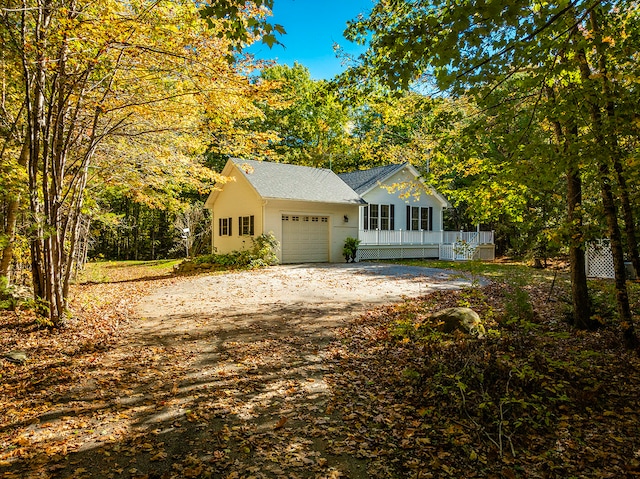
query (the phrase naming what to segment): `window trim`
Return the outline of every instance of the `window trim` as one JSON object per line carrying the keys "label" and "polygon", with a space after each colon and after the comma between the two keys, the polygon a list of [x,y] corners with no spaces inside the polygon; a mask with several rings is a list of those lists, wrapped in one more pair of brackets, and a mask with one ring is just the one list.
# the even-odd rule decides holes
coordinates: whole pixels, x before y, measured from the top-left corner
{"label": "window trim", "polygon": [[[364,225],[363,223],[364,230],[395,230],[395,204],[383,204],[369,203],[364,208]],[[382,214],[386,208],[386,214]]]}
{"label": "window trim", "polygon": [[219,218],[219,236],[232,236],[232,230],[233,218],[231,217],[226,217],[224,218]]}
{"label": "window trim", "polygon": [[255,236],[255,219],[254,215],[247,215],[245,216],[238,216],[238,236]]}
{"label": "window trim", "polygon": [[433,207],[427,207],[406,205],[406,226],[408,231],[433,231]]}

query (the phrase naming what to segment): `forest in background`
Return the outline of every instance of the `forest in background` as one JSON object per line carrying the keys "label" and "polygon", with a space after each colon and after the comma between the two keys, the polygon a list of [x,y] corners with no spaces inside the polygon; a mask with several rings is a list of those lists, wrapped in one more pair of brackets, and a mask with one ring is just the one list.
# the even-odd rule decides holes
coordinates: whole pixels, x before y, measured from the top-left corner
{"label": "forest in background", "polygon": [[332,81],[312,80],[305,66],[266,65],[242,53],[251,42],[279,43],[284,28],[269,23],[269,2],[217,2],[201,11],[189,1],[119,3],[111,0],[62,2],[49,0],[29,5],[10,1],[2,10],[2,75],[0,208],[2,257],[0,274],[8,284],[25,281],[32,285],[43,316],[54,325],[64,316],[70,280],[87,259],[155,259],[207,252],[209,228],[202,203],[215,184],[226,181],[218,174],[227,158],[236,156],[328,168],[341,172],[409,160],[455,207],[448,212],[448,229],[467,228],[477,224],[494,231],[501,254],[540,259],[562,254],[570,255],[576,325],[592,328],[584,267],[584,245],[595,238],[610,237],[616,262],[619,314],[632,325],[622,271],[625,257],[640,270],[635,233],[640,202],[637,177],[637,96],[638,6],[632,2],[567,2],[551,5],[528,2],[472,2],[465,8],[449,9],[449,2],[379,1],[368,15],[349,23],[345,36],[369,47],[352,68]]}

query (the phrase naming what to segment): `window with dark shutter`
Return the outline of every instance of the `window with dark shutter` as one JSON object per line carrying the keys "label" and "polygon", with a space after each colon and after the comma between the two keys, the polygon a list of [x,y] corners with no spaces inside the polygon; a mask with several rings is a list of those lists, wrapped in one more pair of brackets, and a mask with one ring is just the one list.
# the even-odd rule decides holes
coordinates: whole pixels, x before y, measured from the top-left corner
{"label": "window with dark shutter", "polygon": [[239,217],[239,236],[253,236],[255,229],[255,224],[254,215],[249,216]]}
{"label": "window with dark shutter", "polygon": [[232,218],[220,218],[219,221],[219,236],[231,236]]}

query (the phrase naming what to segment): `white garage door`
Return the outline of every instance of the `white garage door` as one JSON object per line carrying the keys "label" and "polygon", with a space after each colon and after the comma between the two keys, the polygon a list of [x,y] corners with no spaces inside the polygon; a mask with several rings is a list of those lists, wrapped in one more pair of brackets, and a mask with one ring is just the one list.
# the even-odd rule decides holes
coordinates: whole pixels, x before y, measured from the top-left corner
{"label": "white garage door", "polygon": [[322,216],[290,215],[282,215],[282,263],[320,262],[329,262],[329,226],[328,217]]}

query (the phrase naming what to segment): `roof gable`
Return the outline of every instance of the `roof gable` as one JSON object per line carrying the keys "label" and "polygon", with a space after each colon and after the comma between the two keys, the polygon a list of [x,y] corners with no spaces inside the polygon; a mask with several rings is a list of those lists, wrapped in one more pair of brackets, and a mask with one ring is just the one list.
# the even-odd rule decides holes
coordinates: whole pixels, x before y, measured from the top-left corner
{"label": "roof gable", "polygon": [[352,172],[340,174],[339,177],[355,191],[361,195],[367,192],[406,166],[406,164],[393,164],[365,170],[360,170]]}
{"label": "roof gable", "polygon": [[415,179],[421,183],[428,193],[437,199],[443,207],[447,208],[452,206],[447,199],[440,194],[432,187],[424,182],[419,172],[409,163],[405,163],[399,164],[393,164],[370,169],[356,171],[339,175],[343,180],[361,196],[365,196],[367,193],[383,184],[395,175],[406,169]]}

